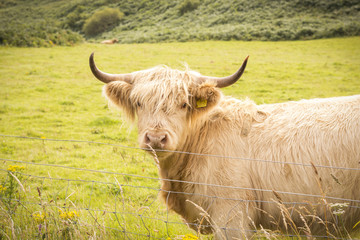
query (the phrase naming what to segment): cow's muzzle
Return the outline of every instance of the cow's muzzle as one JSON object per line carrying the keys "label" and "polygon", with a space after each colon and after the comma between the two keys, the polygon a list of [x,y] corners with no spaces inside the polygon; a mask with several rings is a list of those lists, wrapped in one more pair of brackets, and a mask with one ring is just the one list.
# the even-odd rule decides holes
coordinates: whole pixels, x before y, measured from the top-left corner
{"label": "cow's muzzle", "polygon": [[144,136],[144,144],[154,149],[162,149],[160,150],[166,149],[167,145],[169,141],[169,137],[167,133],[163,131],[147,131]]}

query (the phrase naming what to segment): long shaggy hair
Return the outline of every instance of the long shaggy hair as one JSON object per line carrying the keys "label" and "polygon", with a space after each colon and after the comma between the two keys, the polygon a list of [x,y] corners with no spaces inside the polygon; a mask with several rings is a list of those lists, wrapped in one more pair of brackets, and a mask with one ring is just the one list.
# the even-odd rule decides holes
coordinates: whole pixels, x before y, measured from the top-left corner
{"label": "long shaggy hair", "polygon": [[[352,198],[342,218],[345,229],[349,231],[356,222],[360,220],[360,173],[359,169],[360,149],[360,96],[305,100],[278,104],[258,105],[248,99],[240,100],[224,96],[213,81],[198,82],[198,73],[189,70],[181,71],[171,69],[165,66],[159,66],[151,69],[132,73],[133,79],[132,83],[119,81],[110,82],[104,88],[104,93],[110,101],[121,108],[132,121],[138,115],[139,141],[144,146],[148,130],[165,132],[168,137],[167,150],[176,150],[177,152],[156,152],[160,167],[159,173],[162,178],[174,181],[163,180],[161,196],[169,208],[180,214],[191,227],[203,233],[215,232],[219,238],[227,237],[232,239],[250,236],[255,228],[282,229],[287,232],[302,232],[287,224],[294,224],[313,233],[330,232],[335,231],[323,223],[328,222],[336,225],[336,220],[327,204]],[[292,203],[290,214],[286,212],[285,203]],[[180,153],[178,151],[197,153],[201,155]],[[311,212],[316,218],[307,219]],[[278,220],[286,218],[289,222]]]}

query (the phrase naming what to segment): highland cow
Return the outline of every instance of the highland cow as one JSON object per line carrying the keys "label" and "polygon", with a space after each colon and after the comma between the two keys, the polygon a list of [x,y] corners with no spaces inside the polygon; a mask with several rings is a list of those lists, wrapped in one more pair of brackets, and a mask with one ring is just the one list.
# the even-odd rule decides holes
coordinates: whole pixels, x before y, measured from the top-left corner
{"label": "highland cow", "polygon": [[240,100],[222,95],[220,89],[234,84],[244,72],[248,58],[244,62],[238,71],[227,77],[208,77],[190,70],[181,71],[162,66],[126,74],[109,74],[101,71],[96,67],[92,53],[90,57],[90,66],[94,76],[106,84],[103,90],[107,99],[121,109],[132,122],[137,119],[139,147],[149,149],[149,153],[155,152],[159,163],[159,174],[162,180],[161,196],[169,208],[179,214],[190,227],[204,234],[214,233],[219,238],[235,239],[249,237],[259,229],[283,229],[287,232],[294,231],[294,226],[298,226],[298,233],[306,234],[329,233],[336,231],[336,217],[332,213],[331,204],[339,202],[348,204],[341,218],[345,227],[349,232],[360,219],[360,95],[353,96],[259,105],[248,99]]}
{"label": "highland cow", "polygon": [[104,40],[100,43],[103,44],[113,44],[119,41],[116,39],[112,39],[110,40]]}

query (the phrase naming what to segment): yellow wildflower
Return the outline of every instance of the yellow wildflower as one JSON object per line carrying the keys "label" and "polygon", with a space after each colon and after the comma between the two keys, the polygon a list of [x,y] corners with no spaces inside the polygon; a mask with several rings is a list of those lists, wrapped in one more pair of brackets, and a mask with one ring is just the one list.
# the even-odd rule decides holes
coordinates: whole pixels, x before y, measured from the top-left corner
{"label": "yellow wildflower", "polygon": [[1,185],[0,186],[0,193],[5,191],[7,188]]}
{"label": "yellow wildflower", "polygon": [[34,220],[38,223],[40,223],[44,222],[45,218],[45,214],[44,214],[40,212],[38,213],[33,213],[32,216]]}
{"label": "yellow wildflower", "polygon": [[187,234],[181,239],[184,240],[195,240],[200,239],[196,236],[191,234]]}
{"label": "yellow wildflower", "polygon": [[9,165],[7,170],[13,172],[20,171],[24,169],[25,169],[25,167],[16,165]]}
{"label": "yellow wildflower", "polygon": [[46,139],[46,137],[45,136],[41,136],[41,139]]}
{"label": "yellow wildflower", "polygon": [[73,220],[78,217],[79,217],[79,213],[78,212],[74,210],[75,211],[65,211],[59,210],[59,214],[60,218],[64,219],[65,220]]}

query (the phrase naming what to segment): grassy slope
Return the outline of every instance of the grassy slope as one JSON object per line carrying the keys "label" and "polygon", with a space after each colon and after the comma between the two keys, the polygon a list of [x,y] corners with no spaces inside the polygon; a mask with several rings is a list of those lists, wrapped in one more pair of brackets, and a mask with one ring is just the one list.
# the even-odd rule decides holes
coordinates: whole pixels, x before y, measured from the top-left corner
{"label": "grassy slope", "polygon": [[[249,97],[258,103],[270,103],[307,98],[360,94],[360,39],[355,38],[286,42],[212,42],[117,45],[107,46],[92,44],[86,44],[75,47],[33,48],[12,48],[0,47],[0,134],[48,138],[90,140],[132,146],[136,146],[136,127],[131,128],[129,124],[122,121],[117,112],[108,110],[107,105],[101,95],[102,84],[91,75],[88,66],[88,57],[92,51],[96,51],[96,61],[101,69],[108,72],[128,72],[143,69],[159,64],[166,64],[176,68],[183,68],[183,63],[187,62],[191,68],[206,75],[223,76],[234,72],[242,62],[243,58],[249,54],[250,58],[247,69],[241,81],[224,90],[225,94],[240,98]],[[91,230],[101,236],[108,236],[104,229],[98,226],[86,208],[98,209],[109,211],[104,215],[96,211],[92,212],[100,223],[114,228],[121,229],[112,213],[114,206],[132,213],[142,211],[145,217],[167,219],[165,207],[156,200],[157,190],[142,188],[124,187],[125,205],[120,201],[119,192],[116,192],[116,181],[124,185],[159,188],[158,181],[137,178],[133,177],[23,164],[26,168],[24,172],[35,176],[108,182],[108,184],[41,179],[34,177],[24,181],[28,196],[26,200],[35,203],[47,203],[40,206],[29,205],[26,210],[19,210],[14,218],[15,225],[21,227],[16,233],[20,236],[36,235],[38,225],[30,216],[33,212],[46,210],[53,219],[59,219],[57,225],[49,221],[49,226],[58,230],[53,234],[64,233],[67,225],[58,215],[57,208],[65,206],[78,209],[81,217],[76,226]],[[138,150],[127,150],[117,146],[99,146],[95,144],[64,142],[35,141],[0,137],[0,157],[37,163],[47,163],[66,166],[156,177],[157,170],[151,158]],[[166,223],[155,220],[146,220],[143,225],[140,216],[122,215],[121,224],[126,225],[128,231],[139,232],[147,235],[149,228],[153,236],[167,236]],[[185,234],[189,230],[176,224],[168,224],[170,236]],[[40,186],[43,192],[41,202],[35,188]],[[6,172],[0,171],[0,185],[7,176]],[[9,222],[5,216],[1,223],[9,230]],[[77,228],[71,225],[73,234],[80,238]],[[177,216],[170,214],[170,221],[180,221]],[[0,169],[5,169],[11,163],[4,161]],[[27,220],[25,226],[20,223],[22,218]],[[141,208],[149,205],[149,210]]]}
{"label": "grassy slope", "polygon": [[[183,15],[179,14],[180,5],[173,1],[144,1],[133,8],[137,9],[136,14],[130,14],[124,19],[124,23],[110,32],[103,35],[104,38],[117,37],[122,42],[154,42],[174,40],[180,41],[217,39],[218,40],[283,40],[306,39],[359,35],[359,15],[360,6],[358,2],[350,0],[341,2],[337,1],[285,1],[281,0],[273,1],[256,0],[252,1],[244,0],[239,1],[227,0],[216,1],[212,0],[204,0],[195,10],[187,12]],[[119,9],[124,8],[119,4]]]}
{"label": "grassy slope", "polygon": [[[360,3],[355,0],[346,0],[342,1],[330,0],[296,0],[292,1],[280,0],[273,1],[255,0],[251,1],[247,0],[236,1],[232,0],[205,0],[194,10],[181,15],[179,10],[183,1],[158,0],[154,1],[145,0],[141,1],[85,0],[70,1],[62,0],[57,1],[41,0],[0,0],[0,7],[0,43],[20,46],[40,46],[49,45],[49,40],[58,45],[71,44],[79,40],[77,35],[64,31],[60,35],[54,36],[61,28],[65,28],[80,32],[85,21],[96,11],[105,7],[117,8],[125,13],[125,17],[118,27],[95,38],[88,40],[96,41],[100,39],[117,37],[123,43],[201,40],[284,40],[321,38],[360,35]],[[45,40],[41,42],[38,38]]]}

